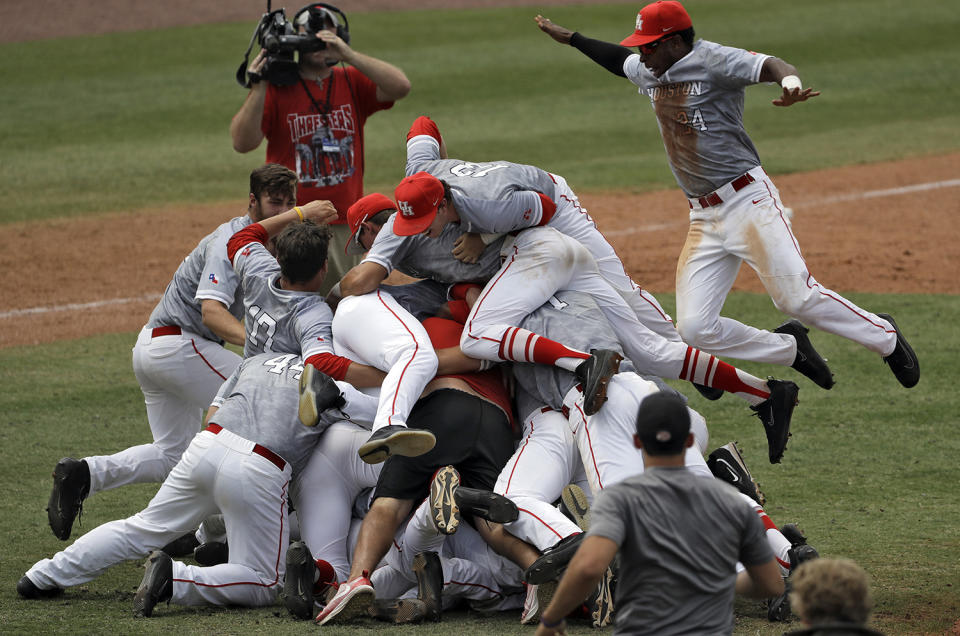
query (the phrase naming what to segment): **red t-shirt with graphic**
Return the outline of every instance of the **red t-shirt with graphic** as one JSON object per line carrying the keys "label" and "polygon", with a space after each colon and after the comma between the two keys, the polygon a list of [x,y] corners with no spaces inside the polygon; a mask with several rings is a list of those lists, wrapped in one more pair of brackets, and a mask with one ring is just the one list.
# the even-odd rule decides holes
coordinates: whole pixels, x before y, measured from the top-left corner
{"label": "red t-shirt with graphic", "polygon": [[314,200],[331,200],[340,214],[335,223],[344,223],[347,208],[363,195],[364,149],[363,129],[367,118],[375,112],[391,108],[394,102],[377,102],[375,83],[352,66],[339,66],[332,69],[332,74],[322,82],[302,81],[287,87],[268,86],[261,129],[267,139],[266,162],[285,165],[298,174],[297,202],[301,204]]}

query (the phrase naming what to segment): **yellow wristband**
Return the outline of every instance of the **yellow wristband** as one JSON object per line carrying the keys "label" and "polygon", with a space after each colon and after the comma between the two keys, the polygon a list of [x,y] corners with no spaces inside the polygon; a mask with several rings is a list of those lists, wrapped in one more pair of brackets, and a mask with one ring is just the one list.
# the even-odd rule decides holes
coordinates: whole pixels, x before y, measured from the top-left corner
{"label": "yellow wristband", "polygon": [[295,206],[293,209],[297,214],[298,215],[301,222],[304,222],[304,216],[299,206]]}

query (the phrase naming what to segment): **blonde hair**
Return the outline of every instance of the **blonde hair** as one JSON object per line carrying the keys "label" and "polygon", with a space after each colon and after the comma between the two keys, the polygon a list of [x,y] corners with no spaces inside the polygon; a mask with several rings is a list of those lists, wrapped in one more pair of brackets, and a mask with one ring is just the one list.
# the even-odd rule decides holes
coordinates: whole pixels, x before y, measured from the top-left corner
{"label": "blonde hair", "polygon": [[801,564],[791,577],[791,586],[790,601],[793,612],[810,625],[829,622],[847,622],[861,625],[866,623],[873,606],[867,573],[851,559],[839,559],[819,558]]}

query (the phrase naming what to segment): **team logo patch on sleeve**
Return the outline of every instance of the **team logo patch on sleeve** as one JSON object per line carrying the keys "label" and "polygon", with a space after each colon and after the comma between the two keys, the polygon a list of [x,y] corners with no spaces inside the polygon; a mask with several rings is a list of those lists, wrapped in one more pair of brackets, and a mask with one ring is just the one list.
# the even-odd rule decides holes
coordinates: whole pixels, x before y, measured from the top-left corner
{"label": "team logo patch on sleeve", "polygon": [[211,273],[208,278],[214,284],[219,284],[219,282],[215,275],[216,274]]}
{"label": "team logo patch on sleeve", "polygon": [[245,257],[250,255],[251,253],[251,249],[248,247],[241,252],[241,256],[243,256]]}

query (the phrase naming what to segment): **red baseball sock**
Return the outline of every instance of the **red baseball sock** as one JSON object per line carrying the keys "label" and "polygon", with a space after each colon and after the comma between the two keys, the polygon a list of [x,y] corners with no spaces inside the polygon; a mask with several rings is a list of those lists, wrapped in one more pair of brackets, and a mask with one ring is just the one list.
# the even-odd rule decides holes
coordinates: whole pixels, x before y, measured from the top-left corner
{"label": "red baseball sock", "polygon": [[590,354],[568,348],[561,344],[532,332],[521,328],[512,327],[507,329],[501,340],[498,354],[501,359],[522,362],[533,362],[558,366],[571,371],[584,360],[589,358]]}
{"label": "red baseball sock", "polygon": [[692,347],[688,347],[679,379],[686,380],[710,387],[719,388],[730,393],[739,394],[753,404],[758,403],[768,398],[770,393],[765,381],[720,360],[714,356],[701,351]]}

